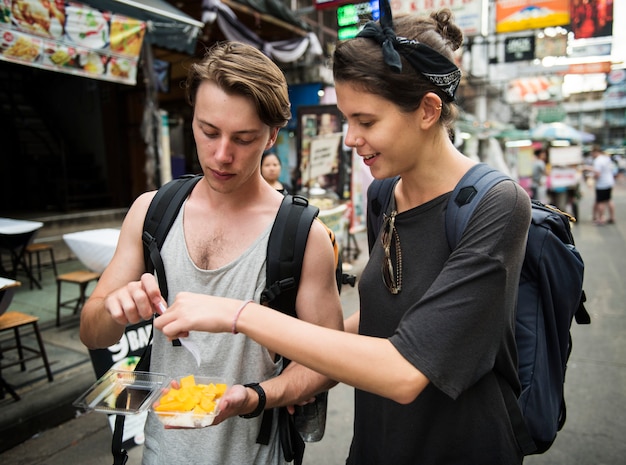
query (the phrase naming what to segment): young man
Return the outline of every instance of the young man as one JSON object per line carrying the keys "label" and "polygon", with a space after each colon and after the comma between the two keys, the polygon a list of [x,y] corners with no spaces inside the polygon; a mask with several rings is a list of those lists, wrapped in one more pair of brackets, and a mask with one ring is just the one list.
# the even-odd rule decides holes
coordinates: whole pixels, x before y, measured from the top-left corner
{"label": "young man", "polygon": [[[194,110],[192,126],[200,164],[204,175],[183,205],[161,249],[169,290],[169,302],[164,302],[154,275],[144,274],[142,235],[144,218],[154,192],[145,193],[134,202],[123,224],[116,253],[84,308],[81,317],[81,341],[90,348],[107,347],[120,339],[127,324],[149,319],[171,308],[186,308],[198,318],[206,311],[205,293],[258,302],[265,285],[265,268],[268,237],[283,197],[262,178],[259,168],[262,153],[274,145],[279,129],[287,123],[290,113],[286,81],[278,67],[254,47],[233,42],[215,45],[200,63],[192,64],[187,81],[187,96]],[[191,374],[223,378],[231,386],[220,402],[220,413],[215,422],[219,426],[193,430],[165,429],[151,412],[147,421],[143,465],[182,463],[207,464],[284,464],[276,420],[273,420],[269,445],[256,444],[264,401],[267,408],[303,403],[335,384],[330,379],[294,363],[277,377],[281,364],[273,353],[243,335],[192,332],[187,339],[200,348],[202,360],[200,366],[184,347],[175,347],[159,332],[154,331],[150,370],[176,378]],[[343,329],[341,306],[335,278],[333,250],[324,226],[315,221],[309,234],[296,303],[298,318],[335,329]],[[243,387],[258,382],[261,386]]]}
{"label": "young man", "polygon": [[[593,170],[595,181],[595,202],[593,208],[593,220],[596,225],[613,224],[615,221],[615,210],[612,198],[612,191],[615,181],[613,170],[614,166],[612,160],[601,150],[599,146],[594,145],[591,154],[593,158]],[[608,220],[605,219],[605,212],[608,209],[609,216]]]}

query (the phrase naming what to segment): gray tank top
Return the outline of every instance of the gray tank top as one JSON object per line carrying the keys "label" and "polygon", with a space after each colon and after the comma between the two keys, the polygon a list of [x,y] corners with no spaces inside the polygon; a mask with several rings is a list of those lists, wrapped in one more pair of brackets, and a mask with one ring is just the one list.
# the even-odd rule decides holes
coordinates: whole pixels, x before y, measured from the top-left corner
{"label": "gray tank top", "polygon": [[[218,426],[199,429],[165,429],[151,411],[146,422],[146,437],[143,459],[143,465],[169,465],[176,463],[223,465],[260,464],[285,464],[274,420],[269,446],[255,443],[263,416],[254,419],[230,418]],[[175,347],[158,331],[154,331],[150,370],[175,378],[191,374],[220,379],[229,385],[259,382],[277,375],[281,366],[274,362],[267,350],[242,334],[234,335],[229,333],[215,334],[192,332],[188,338],[201,349],[202,361],[199,367],[191,353],[183,346]],[[243,253],[234,261],[218,269],[212,270],[202,270],[192,262],[185,241],[183,230],[183,205],[164,243],[161,251],[169,290],[169,305],[180,291],[209,294],[259,302],[261,293],[265,286],[266,251],[271,226]]]}

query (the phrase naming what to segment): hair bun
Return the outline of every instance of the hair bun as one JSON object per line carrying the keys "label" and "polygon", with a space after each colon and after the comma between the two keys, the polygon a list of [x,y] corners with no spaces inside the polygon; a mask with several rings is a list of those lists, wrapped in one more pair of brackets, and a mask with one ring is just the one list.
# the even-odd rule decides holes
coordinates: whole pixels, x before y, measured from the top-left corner
{"label": "hair bun", "polygon": [[453,21],[453,15],[450,9],[445,8],[431,13],[431,18],[437,23],[437,31],[450,45],[453,50],[457,50],[463,43],[463,34],[461,30]]}

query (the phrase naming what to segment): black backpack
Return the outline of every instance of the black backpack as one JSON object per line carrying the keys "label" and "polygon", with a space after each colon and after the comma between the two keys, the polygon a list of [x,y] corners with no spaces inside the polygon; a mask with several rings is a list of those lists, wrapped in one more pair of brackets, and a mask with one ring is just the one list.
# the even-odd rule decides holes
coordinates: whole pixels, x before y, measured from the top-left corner
{"label": "black backpack", "polygon": [[[266,278],[267,286],[261,297],[263,302],[273,308],[295,317],[295,304],[304,254],[309,231],[312,223],[319,213],[319,209],[309,204],[307,199],[301,196],[286,195],[278,212],[268,243]],[[168,299],[168,289],[160,253],[161,248],[182,204],[202,176],[198,175],[185,175],[167,183],[158,190],[150,205],[145,218],[143,236],[145,269],[149,272],[156,270],[160,289],[164,299]],[[342,272],[342,263],[340,253],[336,258],[336,282],[340,292],[343,284],[355,285],[355,276]],[[331,240],[336,248],[334,233],[327,228]]]}
{"label": "black backpack", "polygon": [[[261,303],[296,318],[295,305],[301,274],[303,259],[309,232],[312,223],[319,213],[319,209],[309,204],[306,198],[299,196],[286,195],[277,214],[268,242],[266,273],[266,286],[261,296]],[[166,275],[160,254],[160,250],[183,202],[200,179],[202,175],[185,175],[166,184],[158,190],[148,209],[145,219],[143,235],[145,268],[147,272],[156,273],[162,295],[167,301],[168,295]],[[296,429],[293,417],[283,406],[278,412],[279,432],[285,460],[289,462],[295,460],[296,465],[301,464],[304,451],[304,441]],[[262,425],[256,442],[268,445],[271,431],[272,410],[266,410],[263,414]],[[355,285],[355,276],[343,273],[341,255],[336,252],[336,279],[339,292],[343,284]],[[333,232],[327,228],[333,246],[337,248]],[[283,370],[291,362],[283,356]],[[180,341],[174,341],[175,345],[180,345]]]}
{"label": "black backpack", "polygon": [[[570,329],[573,319],[579,324],[590,324],[590,317],[583,305],[586,299],[583,289],[584,262],[575,246],[570,227],[572,217],[551,206],[532,200],[532,220],[529,228],[527,246],[520,279],[516,319],[516,343],[518,350],[518,374],[523,390],[517,401],[502,378],[498,376],[507,405],[521,448],[525,455],[543,453],[549,449],[566,420],[566,409],[563,389],[567,362],[572,348]],[[493,186],[509,177],[481,162],[470,169],[460,181],[450,196],[445,217],[446,236],[451,250],[456,247],[475,208],[483,197]],[[379,231],[396,182],[398,177],[373,181],[368,190],[367,222],[369,248],[371,249]]]}

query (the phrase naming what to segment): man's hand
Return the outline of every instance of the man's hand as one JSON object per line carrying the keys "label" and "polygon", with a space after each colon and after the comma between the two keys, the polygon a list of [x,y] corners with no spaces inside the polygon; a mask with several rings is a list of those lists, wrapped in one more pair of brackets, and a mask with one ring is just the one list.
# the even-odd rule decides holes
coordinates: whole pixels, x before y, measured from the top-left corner
{"label": "man's hand", "polygon": [[231,417],[248,413],[256,407],[258,400],[252,396],[256,396],[257,395],[242,385],[233,385],[228,389],[220,399],[219,406],[219,413],[214,420],[213,425],[216,425]]}
{"label": "man's hand", "polygon": [[133,281],[111,293],[104,300],[104,306],[115,322],[121,325],[134,324],[140,321],[151,319],[155,313],[160,314],[165,307],[165,303],[160,291],[155,276],[146,272],[142,276],[140,281]]}

